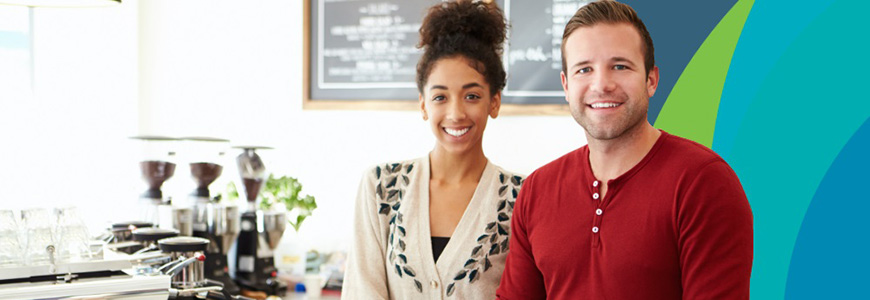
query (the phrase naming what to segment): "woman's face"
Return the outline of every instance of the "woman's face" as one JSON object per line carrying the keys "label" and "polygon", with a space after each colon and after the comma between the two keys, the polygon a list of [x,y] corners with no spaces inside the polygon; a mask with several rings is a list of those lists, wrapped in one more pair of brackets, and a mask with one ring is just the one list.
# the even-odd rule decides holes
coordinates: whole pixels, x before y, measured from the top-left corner
{"label": "woman's face", "polygon": [[497,118],[500,102],[500,93],[490,95],[490,87],[483,75],[469,65],[469,61],[462,56],[440,59],[434,63],[423,91],[419,98],[424,120],[428,120],[432,130],[437,140],[438,146],[449,152],[458,154],[477,149],[482,149],[482,138],[488,117]]}

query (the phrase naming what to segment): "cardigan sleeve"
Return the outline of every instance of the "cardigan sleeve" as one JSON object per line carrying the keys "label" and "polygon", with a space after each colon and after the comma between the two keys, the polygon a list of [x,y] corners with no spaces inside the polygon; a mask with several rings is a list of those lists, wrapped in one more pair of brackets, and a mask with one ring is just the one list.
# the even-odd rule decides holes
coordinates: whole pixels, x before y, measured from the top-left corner
{"label": "cardigan sleeve", "polygon": [[511,218],[511,228],[509,246],[509,250],[500,284],[496,292],[497,299],[546,299],[546,291],[542,274],[537,267],[532,251],[529,236],[528,221],[530,217],[528,208],[533,200],[535,180],[533,172],[525,181],[516,201],[516,207]]}
{"label": "cardigan sleeve", "polygon": [[372,178],[371,173],[367,172],[361,181],[356,199],[354,217],[354,235],[345,272],[341,299],[389,299],[389,293],[386,276],[385,251],[385,245],[379,219],[375,196],[375,184],[380,184]]}
{"label": "cardigan sleeve", "polygon": [[683,197],[679,199],[677,220],[679,236],[680,262],[682,273],[683,299],[749,299],[749,291],[753,252],[753,224],[751,208],[741,185],[736,175],[724,161],[718,160],[703,167],[688,186]]}

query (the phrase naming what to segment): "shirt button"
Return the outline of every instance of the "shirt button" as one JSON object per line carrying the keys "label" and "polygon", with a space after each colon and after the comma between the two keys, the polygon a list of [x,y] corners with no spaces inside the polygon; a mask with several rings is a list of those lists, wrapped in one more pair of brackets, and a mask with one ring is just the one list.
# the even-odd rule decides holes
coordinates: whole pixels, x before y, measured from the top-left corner
{"label": "shirt button", "polygon": [[593,193],[593,199],[597,200],[598,198],[599,200],[599,194],[597,193]]}
{"label": "shirt button", "polygon": [[431,281],[430,282],[430,287],[434,289],[438,287],[438,282],[434,280],[433,280]]}
{"label": "shirt button", "polygon": [[597,187],[599,184],[599,180],[598,182],[597,180],[593,182],[593,187]]}
{"label": "shirt button", "polygon": [[603,211],[602,209],[597,209],[596,211],[596,215],[600,215],[598,216],[602,215]]}
{"label": "shirt button", "polygon": [[595,225],[592,229],[593,233],[597,233],[599,232],[599,228],[596,226]]}

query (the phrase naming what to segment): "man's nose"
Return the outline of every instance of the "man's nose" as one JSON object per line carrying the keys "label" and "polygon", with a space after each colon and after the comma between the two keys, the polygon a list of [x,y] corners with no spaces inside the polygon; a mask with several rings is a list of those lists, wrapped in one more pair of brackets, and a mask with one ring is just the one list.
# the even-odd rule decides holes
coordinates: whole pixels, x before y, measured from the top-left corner
{"label": "man's nose", "polygon": [[593,91],[604,93],[608,93],[614,91],[616,86],[613,76],[615,76],[611,70],[605,70],[597,72],[593,75],[592,83],[592,87]]}

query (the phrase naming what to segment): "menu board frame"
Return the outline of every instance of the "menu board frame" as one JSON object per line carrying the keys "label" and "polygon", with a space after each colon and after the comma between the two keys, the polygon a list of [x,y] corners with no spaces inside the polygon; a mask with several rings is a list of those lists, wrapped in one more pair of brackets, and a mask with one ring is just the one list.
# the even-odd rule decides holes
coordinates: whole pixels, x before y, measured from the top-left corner
{"label": "menu board frame", "polygon": [[[303,35],[304,39],[303,50],[303,110],[382,110],[413,111],[421,108],[417,97],[406,100],[388,100],[373,98],[358,97],[351,100],[345,100],[312,98],[312,90],[316,82],[312,77],[312,57],[311,48],[313,28],[319,32],[318,24],[313,24],[314,20],[311,16],[314,12],[313,6],[320,0],[303,0]],[[500,115],[569,115],[570,111],[566,102],[558,104],[544,103],[537,103],[530,99],[533,102],[526,104],[501,103]],[[348,88],[347,92],[357,95],[365,95],[358,90]],[[384,2],[400,1],[402,0],[384,0]],[[554,78],[558,78],[558,74],[554,74]]]}

